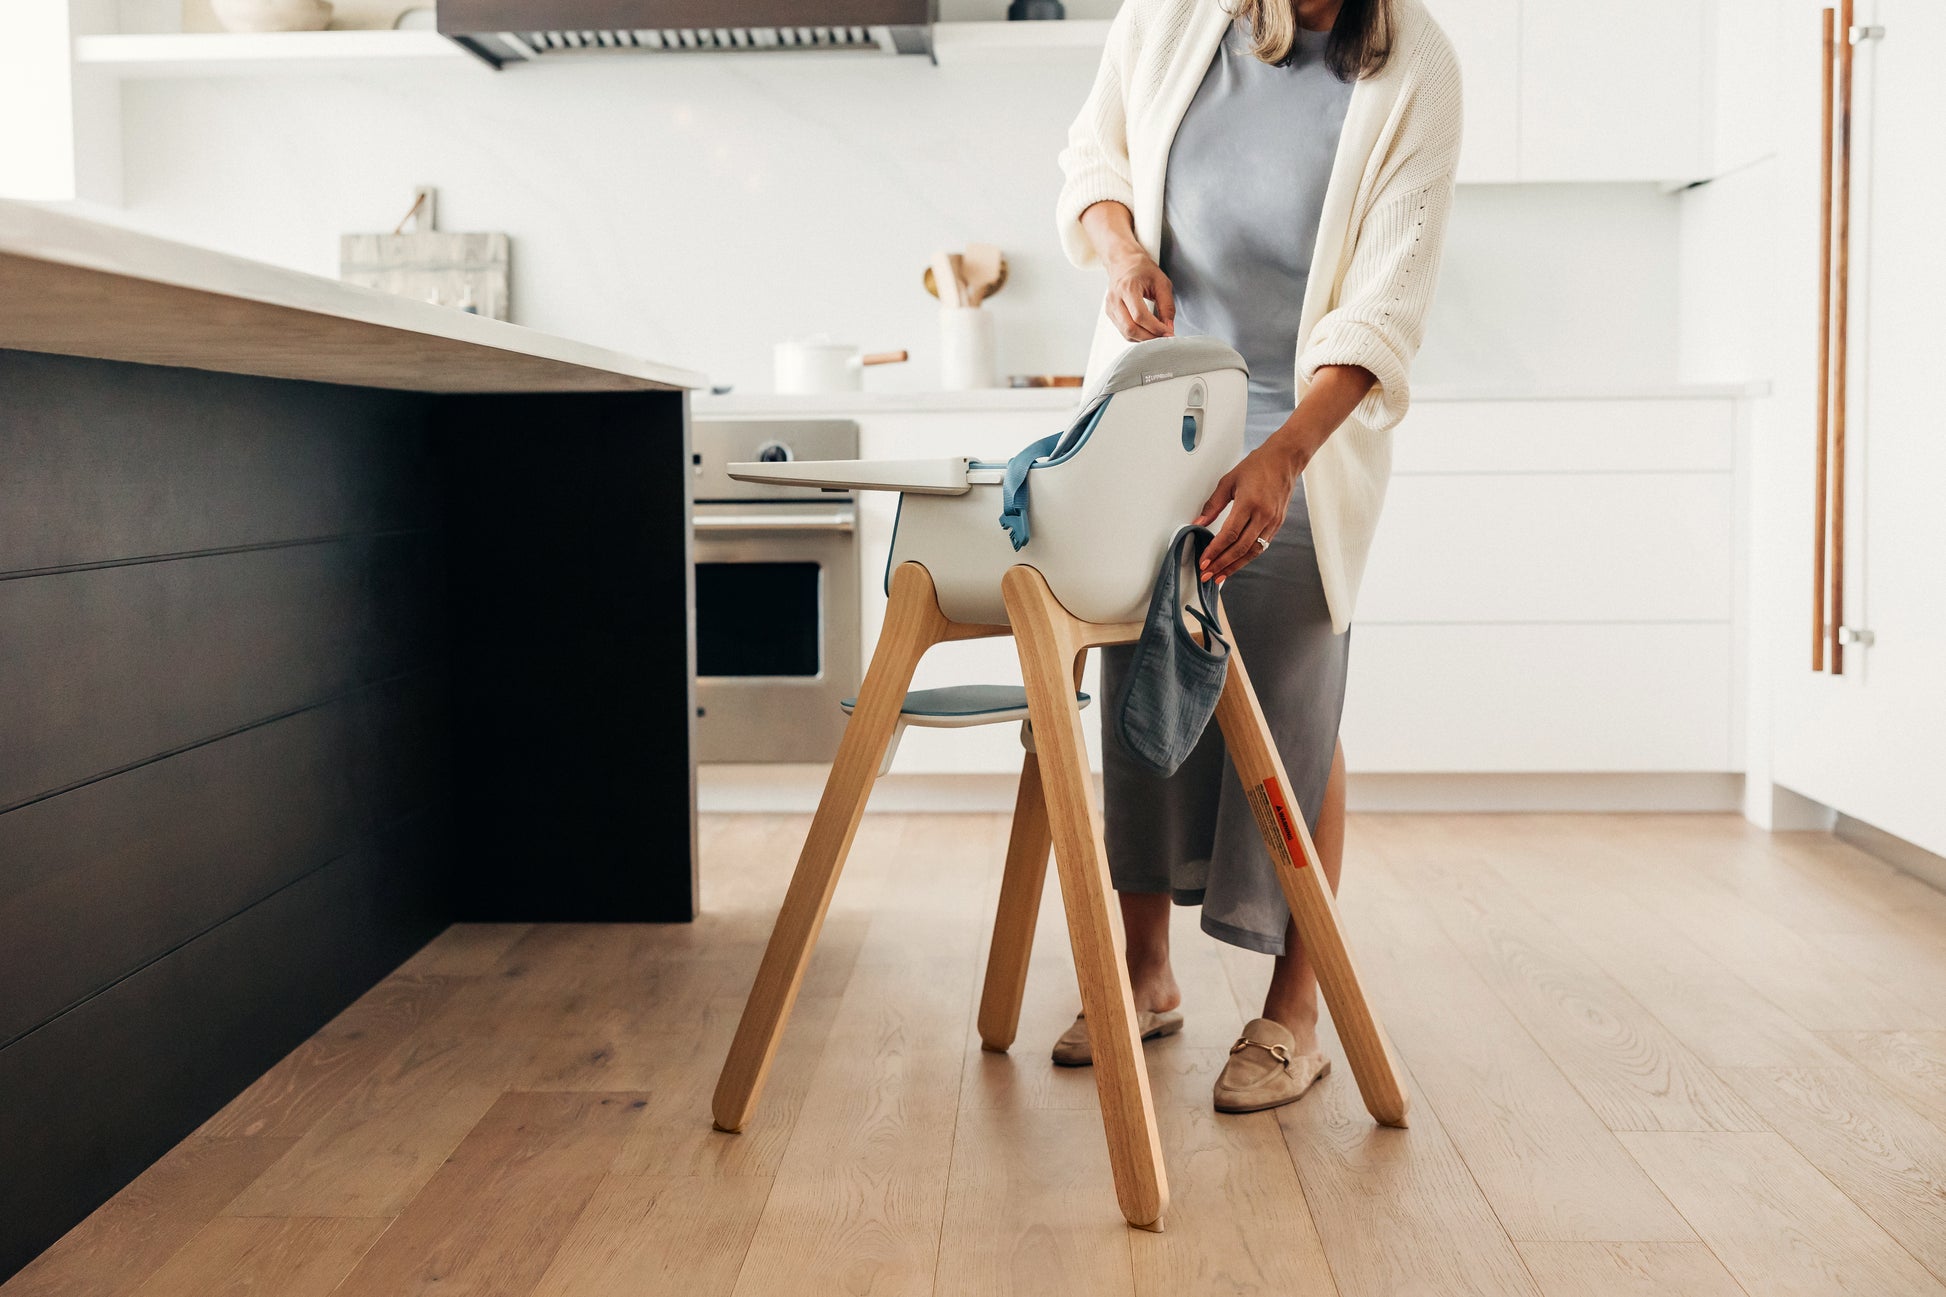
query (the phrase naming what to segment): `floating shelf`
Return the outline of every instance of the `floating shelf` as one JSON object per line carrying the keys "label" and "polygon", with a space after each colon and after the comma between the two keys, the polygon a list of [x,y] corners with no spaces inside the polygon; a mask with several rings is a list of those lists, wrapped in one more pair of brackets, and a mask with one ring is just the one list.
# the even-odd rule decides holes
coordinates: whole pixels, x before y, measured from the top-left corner
{"label": "floating shelf", "polygon": [[[116,34],[83,36],[74,41],[75,63],[130,79],[312,73],[327,75],[348,71],[433,64],[471,64],[484,73],[487,69],[442,35],[428,31],[321,31],[317,32]],[[1063,20],[1050,22],[967,21],[938,23],[934,29],[938,62],[1003,61],[1043,55],[1090,54],[1102,48],[1108,20]],[[590,59],[836,58],[837,53],[774,53],[590,54]]]}
{"label": "floating shelf", "polygon": [[475,61],[445,37],[430,31],[318,31],[314,32],[122,34],[81,36],[74,43],[76,65],[103,69],[127,78],[218,76],[311,71],[328,74],[357,67],[439,63],[463,64]]}
{"label": "floating shelf", "polygon": [[1104,44],[1110,20],[1067,19],[1052,21],[978,21],[942,22],[934,25],[936,58],[943,63],[972,59],[1006,59],[1014,56],[1048,54],[1098,53]]}

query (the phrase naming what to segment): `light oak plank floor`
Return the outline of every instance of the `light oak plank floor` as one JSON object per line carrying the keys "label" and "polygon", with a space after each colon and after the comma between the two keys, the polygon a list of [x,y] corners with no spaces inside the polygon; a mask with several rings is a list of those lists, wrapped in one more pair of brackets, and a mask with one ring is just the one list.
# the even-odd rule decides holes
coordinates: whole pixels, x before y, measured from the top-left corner
{"label": "light oak plank floor", "polygon": [[1017,1042],[1006,1056],[981,1052],[973,1021],[1007,827],[1003,816],[867,816],[757,1116],[741,1137],[710,1130],[708,1100],[808,817],[705,817],[703,918],[693,925],[469,925],[451,929],[277,1066],[14,1279],[0,1297],[158,1297],[162,1294],[369,1297],[416,1293],[573,1297],[1061,1294],[1577,1297],[1946,1293],[1946,897],[1825,835],[1766,835],[1729,816],[1354,816],[1341,906],[1370,992],[1410,1075],[1415,1105],[1408,1130],[1375,1128],[1342,1061],[1304,1102],[1276,1113],[1217,1116],[1207,1091],[1239,1026],[1258,1010],[1270,961],[1211,942],[1182,909],[1173,929],[1186,1030],[1146,1048],[1174,1200],[1162,1234],[1127,1230],[1117,1213],[1090,1074],[1051,1067],[1046,1051],[1078,1006],[1055,874],[1050,870]]}

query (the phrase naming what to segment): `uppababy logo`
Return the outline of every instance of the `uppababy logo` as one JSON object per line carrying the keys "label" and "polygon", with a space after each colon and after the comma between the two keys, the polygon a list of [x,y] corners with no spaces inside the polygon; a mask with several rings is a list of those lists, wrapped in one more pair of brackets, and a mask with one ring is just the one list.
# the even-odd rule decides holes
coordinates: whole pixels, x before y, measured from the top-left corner
{"label": "uppababy logo", "polygon": [[1143,375],[1142,382],[1144,385],[1155,382],[1168,380],[1176,376],[1173,372],[1162,372]]}

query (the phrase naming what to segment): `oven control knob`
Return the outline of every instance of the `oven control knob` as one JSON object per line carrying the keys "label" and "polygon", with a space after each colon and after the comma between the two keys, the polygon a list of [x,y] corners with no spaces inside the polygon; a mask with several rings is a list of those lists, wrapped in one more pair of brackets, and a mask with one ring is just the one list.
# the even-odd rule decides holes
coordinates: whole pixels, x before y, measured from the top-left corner
{"label": "oven control knob", "polygon": [[759,447],[756,457],[758,462],[771,463],[790,462],[794,457],[789,447],[781,442],[770,441]]}

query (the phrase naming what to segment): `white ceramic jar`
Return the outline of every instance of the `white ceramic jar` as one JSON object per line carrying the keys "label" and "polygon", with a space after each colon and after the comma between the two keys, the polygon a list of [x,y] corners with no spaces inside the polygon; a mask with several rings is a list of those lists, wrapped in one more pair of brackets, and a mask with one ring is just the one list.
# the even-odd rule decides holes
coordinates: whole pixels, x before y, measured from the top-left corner
{"label": "white ceramic jar", "polygon": [[211,0],[211,7],[219,22],[227,31],[256,33],[324,30],[333,16],[333,6],[326,0]]}
{"label": "white ceramic jar", "polygon": [[991,313],[981,308],[945,306],[940,311],[941,339],[941,387],[946,390],[970,390],[990,388],[997,386],[994,332]]}

